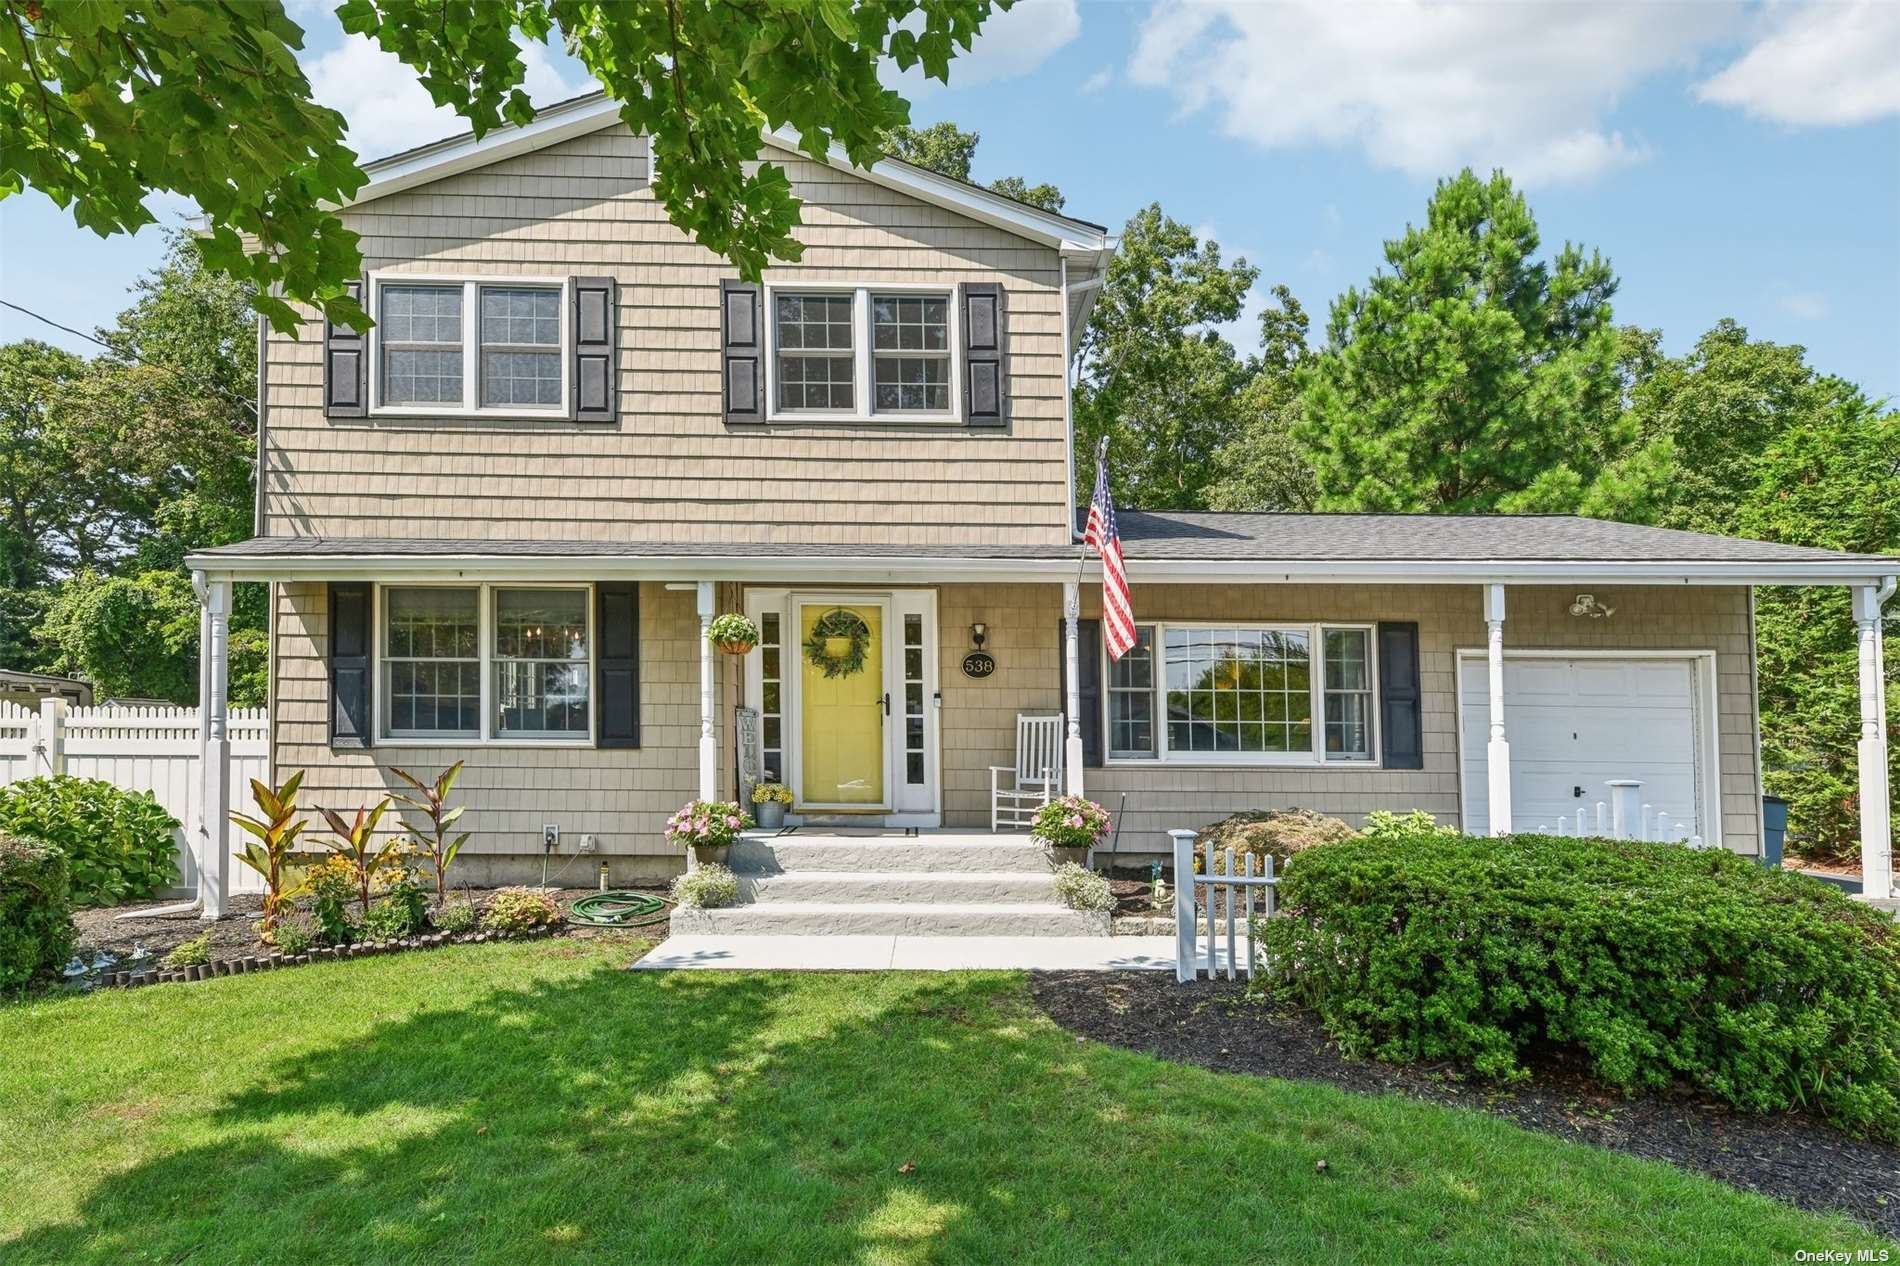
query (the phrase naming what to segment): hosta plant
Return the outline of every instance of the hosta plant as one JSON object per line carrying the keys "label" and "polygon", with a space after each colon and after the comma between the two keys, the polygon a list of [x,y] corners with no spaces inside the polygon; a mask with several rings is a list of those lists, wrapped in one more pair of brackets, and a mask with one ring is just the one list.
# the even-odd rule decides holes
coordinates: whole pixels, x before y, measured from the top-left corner
{"label": "hosta plant", "polygon": [[59,850],[69,861],[72,903],[79,906],[102,906],[143,899],[176,880],[176,821],[148,791],[128,791],[102,780],[62,775],[22,780],[0,790],[0,831]]}
{"label": "hosta plant", "polygon": [[464,814],[466,806],[446,807],[446,800],[465,763],[458,760],[454,765],[443,771],[431,782],[426,783],[401,768],[393,768],[392,772],[411,786],[415,794],[396,793],[395,799],[415,810],[421,815],[426,825],[420,828],[404,819],[404,823],[421,849],[431,860],[438,904],[447,900],[446,871],[470,836],[470,832],[462,832],[450,838],[449,828]]}
{"label": "hosta plant", "polygon": [[361,910],[365,913],[369,910],[372,889],[380,872],[390,865],[400,864],[400,840],[388,839],[378,845],[375,834],[378,824],[391,805],[391,799],[386,797],[374,806],[357,808],[353,818],[346,818],[328,807],[320,810],[336,839],[325,842],[335,855],[344,859],[352,869],[352,876]]}
{"label": "hosta plant", "polygon": [[266,886],[259,932],[267,938],[293,907],[295,887],[290,883],[287,867],[297,838],[307,824],[298,818],[294,800],[304,774],[299,770],[275,791],[257,779],[250,780],[252,796],[260,815],[255,818],[235,812],[230,815],[233,822],[256,839],[239,852],[239,860],[260,874]]}

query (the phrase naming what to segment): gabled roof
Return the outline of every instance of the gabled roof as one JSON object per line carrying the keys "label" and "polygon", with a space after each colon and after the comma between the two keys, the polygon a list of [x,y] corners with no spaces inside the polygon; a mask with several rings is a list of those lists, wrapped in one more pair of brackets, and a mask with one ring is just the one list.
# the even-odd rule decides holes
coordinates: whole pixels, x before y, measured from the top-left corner
{"label": "gabled roof", "polygon": [[[497,128],[478,139],[469,131],[363,164],[369,182],[343,206],[350,207],[611,127],[620,122],[619,103],[598,92],[539,108],[529,124]],[[1044,210],[966,182],[955,180],[889,157],[867,170],[853,166],[840,146],[833,146],[826,160],[833,167],[1072,255],[1106,257],[1114,240],[1101,225]],[[796,133],[766,132],[763,140],[773,148],[801,154]]]}

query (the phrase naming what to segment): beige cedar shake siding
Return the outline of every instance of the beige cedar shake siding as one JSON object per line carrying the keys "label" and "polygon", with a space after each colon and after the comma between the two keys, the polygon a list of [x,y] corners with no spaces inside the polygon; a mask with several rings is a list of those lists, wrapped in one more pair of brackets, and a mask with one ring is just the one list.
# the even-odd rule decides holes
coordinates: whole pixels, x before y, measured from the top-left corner
{"label": "beige cedar shake siding", "polygon": [[371,202],[343,215],[360,237],[367,270],[488,276],[613,275],[618,281],[620,417],[615,424],[471,419],[327,419],[320,408],[322,326],[310,320],[298,341],[272,334],[268,344],[270,393],[264,535],[546,540],[669,540],[912,544],[1060,544],[1069,539],[1059,259],[1055,250],[803,158],[774,150],[804,202],[803,261],[768,270],[767,284],[1002,282],[1008,293],[1010,426],[987,429],[940,424],[783,424],[728,428],[721,403],[720,281],[737,273],[672,227],[646,187],[645,143],[618,126]]}
{"label": "beige cedar shake siding", "polygon": [[[581,833],[595,834],[616,882],[670,874],[680,868],[661,837],[666,816],[696,795],[699,727],[698,624],[695,595],[648,582],[640,590],[641,748],[610,750],[513,744],[377,745],[367,750],[333,749],[328,744],[327,586],[319,582],[276,585],[278,674],[274,722],[276,776],[280,781],[301,768],[306,774],[299,800],[304,806],[349,809],[401,788],[391,766],[426,776],[464,758],[466,767],[454,790],[454,801],[469,807],[461,826],[473,833],[454,874],[470,882],[525,879],[539,874],[541,825],[558,823],[563,845],[554,866],[573,856]],[[722,795],[732,782],[730,707],[717,712]],[[560,881],[574,886],[594,883],[598,858],[576,860]],[[322,832],[320,820],[306,830]],[[317,848],[317,834],[305,836]]]}
{"label": "beige cedar shake siding", "polygon": [[[1177,827],[1197,828],[1234,811],[1297,805],[1358,822],[1372,809],[1424,809],[1453,824],[1460,819],[1455,654],[1458,649],[1482,649],[1486,642],[1479,587],[1473,585],[1363,586],[1269,585],[1253,586],[1135,585],[1133,595],[1137,620],[1415,620],[1419,623],[1424,765],[1420,771],[1389,771],[1337,765],[1279,769],[1119,764],[1085,772],[1088,795],[1115,810],[1128,792],[1121,847],[1159,849],[1160,832]],[[1705,586],[1592,588],[1617,614],[1602,621],[1570,616],[1576,587],[1512,587],[1507,591],[1506,649],[1668,649],[1716,651],[1722,826],[1727,847],[1742,854],[1759,852],[1760,808],[1756,778],[1755,673],[1747,588]],[[1099,588],[1085,589],[1084,615],[1099,614]]]}

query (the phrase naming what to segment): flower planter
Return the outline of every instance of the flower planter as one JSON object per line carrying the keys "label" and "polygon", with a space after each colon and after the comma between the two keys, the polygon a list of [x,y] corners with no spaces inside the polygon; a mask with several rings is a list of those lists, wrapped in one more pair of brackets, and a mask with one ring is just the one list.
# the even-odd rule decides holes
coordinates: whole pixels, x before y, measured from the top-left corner
{"label": "flower planter", "polygon": [[747,654],[755,648],[755,642],[735,641],[721,641],[715,642],[716,649],[725,654],[738,656]]}
{"label": "flower planter", "polygon": [[729,852],[729,846],[723,845],[693,845],[692,850],[696,861],[701,864],[712,863],[723,865],[727,863]]}
{"label": "flower planter", "polygon": [[1078,865],[1087,865],[1088,848],[1084,846],[1066,846],[1056,845],[1039,837],[1032,837],[1036,843],[1040,844],[1051,860],[1052,864],[1059,865],[1065,862],[1072,862]]}
{"label": "flower planter", "polygon": [[778,830],[783,827],[786,809],[785,803],[778,801],[765,801],[754,803],[754,813],[760,828],[766,830]]}

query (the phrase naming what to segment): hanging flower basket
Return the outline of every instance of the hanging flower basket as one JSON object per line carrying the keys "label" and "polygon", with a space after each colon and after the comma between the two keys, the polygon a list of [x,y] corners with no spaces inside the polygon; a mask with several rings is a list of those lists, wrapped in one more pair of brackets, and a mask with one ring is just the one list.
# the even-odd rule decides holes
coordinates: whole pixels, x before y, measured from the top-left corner
{"label": "hanging flower basket", "polygon": [[844,608],[836,608],[817,618],[804,645],[807,660],[811,666],[820,670],[826,678],[848,677],[863,670],[870,637],[870,630],[864,620],[854,612]]}
{"label": "hanging flower basket", "polygon": [[756,624],[745,615],[734,613],[727,613],[714,618],[708,632],[708,638],[722,654],[741,655],[748,653],[756,647],[761,635]]}

